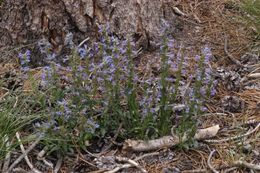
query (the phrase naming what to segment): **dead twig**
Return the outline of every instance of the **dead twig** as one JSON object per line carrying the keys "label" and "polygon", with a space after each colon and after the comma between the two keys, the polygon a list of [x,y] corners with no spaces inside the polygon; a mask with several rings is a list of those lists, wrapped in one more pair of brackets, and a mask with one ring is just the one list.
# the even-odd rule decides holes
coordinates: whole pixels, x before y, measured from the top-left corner
{"label": "dead twig", "polygon": [[243,167],[257,171],[260,171],[260,165],[258,165],[254,164],[239,160],[240,161],[236,161],[232,164],[234,164],[234,166]]}
{"label": "dead twig", "polygon": [[226,113],[220,113],[216,112],[218,113],[206,113],[199,116],[202,116],[204,117],[209,116],[228,116],[228,114]]}
{"label": "dead twig", "polygon": [[230,60],[234,63],[240,67],[244,67],[238,60],[233,57],[233,55],[231,55],[228,51],[227,47],[228,43],[227,41],[228,37],[227,39],[227,34],[225,34],[225,37],[224,50]]}
{"label": "dead twig", "polygon": [[104,173],[115,173],[123,169],[126,169],[132,167],[132,165],[130,164],[126,164],[119,166],[113,169],[113,170],[107,171]]}
{"label": "dead twig", "polygon": [[245,137],[250,135],[256,131],[257,131],[260,126],[260,123],[258,123],[256,127],[252,130],[250,130],[246,133],[241,135],[233,136],[235,137],[226,138],[218,140],[205,140],[205,142],[210,143],[221,143],[229,141],[234,140]]}
{"label": "dead twig", "polygon": [[172,6],[172,10],[173,10],[175,14],[182,16],[186,16],[186,14],[181,11],[178,7],[174,6],[173,8]]}
{"label": "dead twig", "polygon": [[9,172],[11,172],[17,164],[21,162],[22,159],[26,156],[27,156],[28,153],[35,148],[36,145],[40,142],[43,137],[43,135],[40,135],[36,140],[27,150],[23,152],[23,154],[18,157],[12,164],[9,168],[8,171]]}
{"label": "dead twig", "polygon": [[223,171],[225,172],[223,173],[228,173],[232,171],[232,172],[237,169],[236,167],[232,167]]}
{"label": "dead twig", "polygon": [[154,156],[156,156],[160,154],[159,152],[155,152],[151,153],[148,153],[138,157],[135,159],[133,160],[137,161],[141,160],[147,157]]}
{"label": "dead twig", "polygon": [[248,77],[249,78],[260,78],[260,73],[251,73],[253,74],[249,74]]}
{"label": "dead twig", "polygon": [[60,155],[59,158],[56,164],[53,172],[55,173],[59,173],[58,172],[61,167],[63,159]]}
{"label": "dead twig", "polygon": [[[5,157],[3,166],[2,171],[3,173],[7,172],[9,164],[10,164],[11,154],[11,153],[12,152],[8,151]],[[5,135],[4,140],[6,143],[6,144],[7,149],[10,145],[10,142],[8,141],[8,137],[6,136]]]}
{"label": "dead twig", "polygon": [[123,169],[126,169],[131,167],[135,167],[141,171],[143,173],[147,173],[147,171],[139,165],[136,161],[123,157],[116,157],[115,160],[119,162],[126,162],[126,164],[124,164],[113,169],[109,171],[105,172],[106,173],[115,173]]}
{"label": "dead twig", "polygon": [[25,154],[25,149],[21,141],[20,136],[18,132],[16,132],[16,137],[20,145],[20,150],[21,148],[22,153],[26,155],[24,157],[27,164],[32,171],[33,172],[37,173],[41,173],[41,171],[40,171],[34,167],[32,163],[30,161],[27,155],[28,154]]}
{"label": "dead twig", "polygon": [[197,169],[193,170],[183,170],[182,173],[199,173],[208,172],[207,169]]}
{"label": "dead twig", "polygon": [[12,170],[14,171],[12,172],[19,173],[33,173],[31,171],[27,172],[29,171],[22,169],[24,168],[16,168]]}
{"label": "dead twig", "polygon": [[46,155],[47,147],[46,147],[38,153],[37,158],[38,160],[43,162],[45,165],[49,167],[53,170],[53,164],[45,159],[44,157],[45,153]]}
{"label": "dead twig", "polygon": [[82,41],[78,46],[79,47],[80,47],[86,42],[89,40],[89,37],[88,37]]}
{"label": "dead twig", "polygon": [[147,173],[147,171],[143,168],[135,161],[134,160],[123,157],[116,157],[115,159],[119,162],[126,162],[130,164],[134,167],[138,168],[142,173]]}
{"label": "dead twig", "polygon": [[207,161],[207,164],[210,169],[213,173],[219,173],[219,171],[218,171],[213,167],[211,163],[211,159],[213,155],[216,151],[217,150],[212,150],[214,151],[211,151]]}
{"label": "dead twig", "polygon": [[88,172],[91,173],[103,173],[109,170],[106,169],[102,169],[100,170]]}

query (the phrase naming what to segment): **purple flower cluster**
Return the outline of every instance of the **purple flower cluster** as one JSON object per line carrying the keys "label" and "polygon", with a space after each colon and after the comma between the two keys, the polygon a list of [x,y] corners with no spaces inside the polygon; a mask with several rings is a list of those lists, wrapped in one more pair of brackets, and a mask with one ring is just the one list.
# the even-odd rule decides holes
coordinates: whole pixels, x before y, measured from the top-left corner
{"label": "purple flower cluster", "polygon": [[31,60],[30,61],[31,52],[28,50],[27,49],[25,53],[19,53],[19,55],[18,55],[21,65],[21,69],[24,73],[25,72],[29,71],[30,67],[29,69],[29,64]]}
{"label": "purple flower cluster", "polygon": [[69,105],[68,101],[64,99],[60,101],[57,101],[58,109],[59,110],[55,112],[55,115],[59,117],[63,116],[64,119],[67,120],[71,117],[72,113],[72,111],[69,106],[75,107],[75,105]]}

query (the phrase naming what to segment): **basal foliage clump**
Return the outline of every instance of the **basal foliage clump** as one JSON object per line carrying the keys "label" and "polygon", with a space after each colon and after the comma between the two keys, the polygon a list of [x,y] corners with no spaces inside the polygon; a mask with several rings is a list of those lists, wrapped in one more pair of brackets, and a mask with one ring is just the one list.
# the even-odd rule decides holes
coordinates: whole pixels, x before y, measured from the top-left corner
{"label": "basal foliage clump", "polygon": [[[46,111],[47,117],[35,123],[36,130],[44,132],[46,136],[46,142],[57,150],[68,151],[70,147],[76,144],[77,146],[86,147],[91,139],[112,136],[119,132],[119,138],[123,139],[130,138],[148,139],[155,138],[165,135],[169,135],[173,131],[181,135],[186,135],[192,138],[195,132],[198,123],[196,119],[202,112],[206,111],[205,102],[209,97],[215,94],[215,88],[216,84],[212,76],[212,70],[209,62],[212,55],[210,49],[206,46],[203,48],[202,53],[194,58],[190,58],[185,55],[185,50],[182,45],[176,45],[178,44],[165,33],[162,37],[162,41],[160,44],[160,54],[161,58],[159,74],[146,77],[138,74],[135,58],[139,55],[135,45],[130,39],[121,40],[109,32],[109,26],[100,26],[99,30],[100,38],[95,42],[87,42],[79,47],[73,43],[71,34],[67,35],[65,42],[70,48],[71,54],[66,56],[60,61],[57,59],[55,54],[49,51],[51,46],[46,40],[39,41],[39,47],[42,53],[46,55],[45,64],[48,65],[42,68],[42,75],[39,86],[36,90],[36,99],[40,103],[40,107]],[[28,68],[30,64],[30,51],[24,53],[19,55],[20,60],[23,71],[30,77],[30,71]],[[174,108],[179,104],[185,105],[178,110]]]}

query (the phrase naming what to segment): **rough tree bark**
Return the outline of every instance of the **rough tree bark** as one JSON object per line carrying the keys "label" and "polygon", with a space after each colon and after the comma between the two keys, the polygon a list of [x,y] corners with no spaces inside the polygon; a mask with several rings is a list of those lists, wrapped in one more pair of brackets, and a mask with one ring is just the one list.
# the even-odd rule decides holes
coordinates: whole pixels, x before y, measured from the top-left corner
{"label": "rough tree bark", "polygon": [[77,43],[87,37],[95,37],[97,30],[97,24],[102,24],[109,23],[112,32],[118,36],[123,37],[128,34],[132,35],[139,46],[141,46],[145,49],[151,47],[158,40],[161,27],[162,27],[162,18],[163,19],[172,25],[172,32],[176,32],[175,27],[178,21],[172,9],[176,4],[176,0],[91,0],[4,0],[0,9],[0,48],[9,45],[13,45],[31,43],[36,41],[43,37],[49,40],[57,52],[62,48],[66,33],[72,32]]}

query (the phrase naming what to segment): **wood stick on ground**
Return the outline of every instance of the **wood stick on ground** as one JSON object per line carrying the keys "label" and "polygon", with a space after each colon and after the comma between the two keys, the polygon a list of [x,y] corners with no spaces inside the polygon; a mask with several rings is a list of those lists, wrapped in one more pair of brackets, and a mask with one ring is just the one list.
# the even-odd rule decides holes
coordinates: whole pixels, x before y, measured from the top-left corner
{"label": "wood stick on ground", "polygon": [[[5,157],[3,166],[2,171],[3,173],[7,172],[10,162],[11,157],[11,153],[12,152],[8,151]],[[10,142],[8,141],[8,137],[6,136],[5,135],[4,140],[6,143],[6,144],[7,149],[10,145]]]}
{"label": "wood stick on ground", "polygon": [[210,169],[213,173],[219,173],[219,171],[218,171],[213,167],[211,163],[211,159],[213,155],[216,151],[217,150],[212,150],[214,151],[211,151],[207,161],[207,164]]}
{"label": "wood stick on ground", "polygon": [[156,156],[160,154],[159,152],[155,152],[151,153],[148,153],[138,157],[133,160],[138,161],[143,159],[147,157],[154,156]]}
{"label": "wood stick on ground", "polygon": [[253,74],[249,74],[248,77],[248,78],[252,79],[250,78],[260,78],[260,73],[251,73]]}
{"label": "wood stick on ground", "polygon": [[186,16],[186,14],[181,11],[178,7],[174,6],[173,8],[172,6],[172,10],[173,10],[175,14],[182,16]]}
{"label": "wood stick on ground", "polygon": [[58,172],[61,167],[63,159],[60,155],[59,158],[57,162],[53,172],[55,173],[59,173]]}
{"label": "wood stick on ground", "polygon": [[225,172],[223,173],[228,173],[232,171],[233,172],[238,168],[236,167],[232,167],[223,171]]}
{"label": "wood stick on ground", "polygon": [[196,169],[194,170],[183,170],[182,173],[199,173],[208,172],[208,170],[206,169]]}
{"label": "wood stick on ground", "polygon": [[129,164],[126,164],[119,166],[113,169],[113,170],[107,171],[104,173],[115,173],[123,169],[126,169],[131,167],[134,165]]}
{"label": "wood stick on ground", "polygon": [[116,157],[116,160],[119,162],[126,162],[132,165],[137,168],[143,173],[147,173],[147,171],[143,168],[135,161],[134,160],[123,157]]}
{"label": "wood stick on ground", "polygon": [[252,130],[250,130],[246,133],[241,135],[233,136],[235,137],[226,138],[218,140],[205,140],[205,142],[210,143],[220,143],[227,142],[233,140],[234,140],[245,137],[250,135],[256,131],[257,131],[260,126],[260,123],[258,123],[256,127]]}
{"label": "wood stick on ground", "polygon": [[[158,139],[150,140],[147,141],[143,140],[131,140],[129,139],[125,141],[123,146],[123,150],[130,150],[136,152],[148,151],[157,150],[163,148],[170,148],[177,145],[178,144],[182,141],[183,142],[187,140],[186,136],[185,138],[184,136],[183,139],[179,139],[179,137],[178,136],[173,134],[172,136],[165,136]],[[206,138],[210,138],[215,136],[219,130],[219,125],[217,125],[204,129],[199,129],[196,133],[194,138],[198,140],[202,140]]]}
{"label": "wood stick on ground", "polygon": [[38,160],[43,162],[45,165],[49,167],[53,170],[53,164],[45,159],[44,156],[46,153],[48,148],[47,147],[43,147],[45,148],[43,149],[37,154],[37,158]]}
{"label": "wood stick on ground", "polygon": [[30,171],[29,172],[26,170],[22,168],[17,168],[13,169],[13,172],[18,173],[34,173]]}
{"label": "wood stick on ground", "polygon": [[143,168],[134,160],[123,157],[116,157],[115,160],[119,162],[127,162],[127,163],[117,167],[109,171],[104,172],[107,173],[115,173],[123,169],[126,169],[131,167],[135,167],[141,171],[143,173],[147,173],[147,171]]}
{"label": "wood stick on ground", "polygon": [[36,145],[40,142],[43,137],[43,135],[40,135],[32,145],[21,155],[14,161],[10,167],[9,166],[8,172],[11,172],[17,164],[19,164],[24,157],[27,156],[28,153],[35,148]]}
{"label": "wood stick on ground", "polygon": [[224,50],[230,60],[234,63],[240,67],[244,67],[238,60],[233,57],[233,55],[232,55],[228,52],[227,45],[228,47],[227,38],[228,40],[227,35],[226,33],[225,36]]}
{"label": "wood stick on ground", "polygon": [[78,46],[80,48],[84,43],[85,45],[85,41],[86,43],[89,39],[89,37],[88,37],[82,41]]}
{"label": "wood stick on ground", "polygon": [[[37,173],[41,173],[41,171],[40,171],[34,167],[32,163],[30,161],[27,155],[26,153],[24,157],[27,164],[32,171],[33,172]],[[25,149],[21,141],[20,136],[18,132],[16,132],[16,136],[18,141],[20,145],[20,150],[21,148],[22,153],[25,153]]]}
{"label": "wood stick on ground", "polygon": [[243,161],[236,161],[232,164],[234,164],[234,166],[243,167],[251,169],[256,171],[260,171],[260,165],[258,165],[250,163]]}

